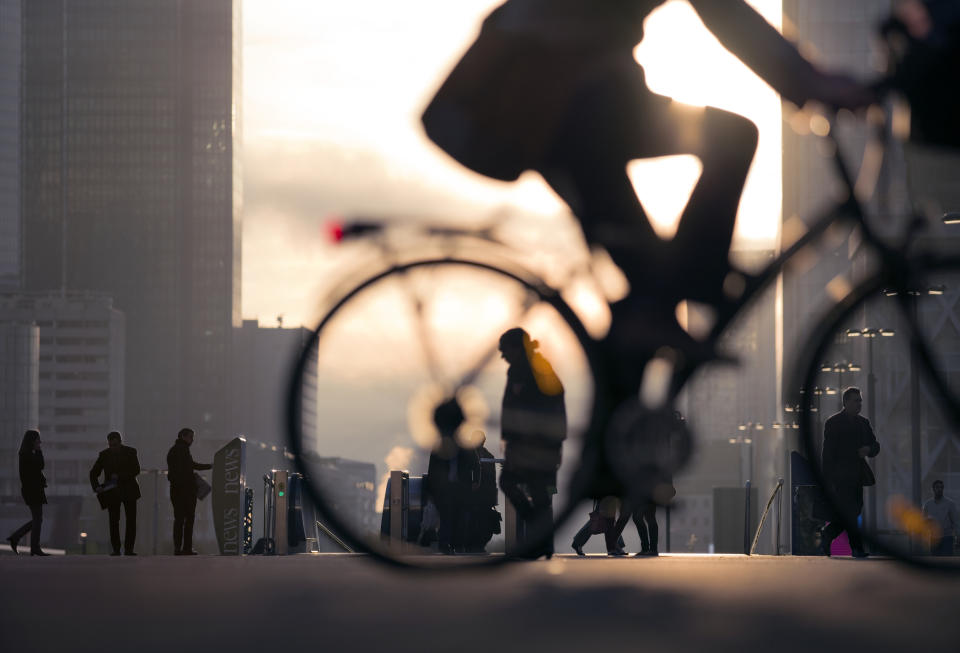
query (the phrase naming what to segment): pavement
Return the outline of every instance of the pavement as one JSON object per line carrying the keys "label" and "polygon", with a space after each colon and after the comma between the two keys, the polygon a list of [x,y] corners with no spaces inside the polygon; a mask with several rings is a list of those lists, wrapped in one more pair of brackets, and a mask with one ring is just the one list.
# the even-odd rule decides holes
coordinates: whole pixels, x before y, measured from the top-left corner
{"label": "pavement", "polygon": [[398,571],[361,555],[323,554],[279,557],[149,557],[61,556],[45,558],[0,555],[0,651],[148,651],[354,651],[449,651],[778,651],[960,651],[960,575],[940,576],[911,569],[891,560],[719,555],[665,555],[651,559],[565,556],[469,571]]}

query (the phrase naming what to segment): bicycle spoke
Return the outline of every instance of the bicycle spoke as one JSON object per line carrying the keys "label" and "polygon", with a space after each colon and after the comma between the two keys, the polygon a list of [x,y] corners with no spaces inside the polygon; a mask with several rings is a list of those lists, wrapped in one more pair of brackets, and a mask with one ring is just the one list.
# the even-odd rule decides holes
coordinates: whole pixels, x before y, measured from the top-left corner
{"label": "bicycle spoke", "polygon": [[[467,367],[468,371],[460,376],[460,380],[453,388],[454,393],[458,391],[462,388],[473,383],[490,362],[498,356],[499,352],[499,340],[481,354],[473,365]],[[526,294],[526,298],[517,317],[518,318],[509,323],[516,324],[521,324],[523,320],[533,307],[539,303],[540,299],[535,293],[530,292]]]}
{"label": "bicycle spoke", "polygon": [[403,271],[400,282],[412,305],[415,318],[415,328],[430,378],[436,384],[445,387],[444,376],[430,337],[430,331],[424,316],[424,302],[412,284],[408,273]]}

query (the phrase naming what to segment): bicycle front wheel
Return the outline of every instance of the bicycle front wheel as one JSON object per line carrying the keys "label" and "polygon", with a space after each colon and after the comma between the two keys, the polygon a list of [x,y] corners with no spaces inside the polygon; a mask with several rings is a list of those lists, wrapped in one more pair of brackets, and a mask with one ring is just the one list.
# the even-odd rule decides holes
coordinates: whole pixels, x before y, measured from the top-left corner
{"label": "bicycle front wheel", "polygon": [[[321,522],[352,548],[401,565],[454,567],[499,562],[514,554],[546,550],[554,523],[563,519],[587,482],[581,460],[585,446],[600,417],[597,404],[602,376],[594,345],[577,316],[558,294],[527,274],[476,261],[445,258],[398,264],[366,279],[335,300],[308,337],[293,374],[289,397],[290,444]],[[555,516],[549,527],[524,533],[524,520],[512,520],[512,511],[498,487],[504,450],[500,435],[500,421],[507,369],[498,347],[502,333],[519,325],[539,344],[538,350],[551,364],[562,383],[568,425],[552,501]],[[451,423],[455,441],[464,453],[454,455],[458,463],[444,465],[445,477],[432,484],[422,480]],[[446,487],[442,496],[429,496],[428,487]],[[479,479],[470,464],[481,458]],[[439,551],[472,555],[434,556]],[[321,550],[327,537],[318,534]],[[493,510],[506,519],[502,526]]]}

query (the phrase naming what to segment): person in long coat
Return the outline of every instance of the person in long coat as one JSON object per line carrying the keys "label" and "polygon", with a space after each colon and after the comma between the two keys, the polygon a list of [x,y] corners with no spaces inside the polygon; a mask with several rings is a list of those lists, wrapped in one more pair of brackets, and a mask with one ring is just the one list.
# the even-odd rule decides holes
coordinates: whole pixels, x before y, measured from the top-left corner
{"label": "person in long coat", "polygon": [[439,512],[440,520],[438,543],[440,552],[447,554],[466,551],[470,516],[470,501],[472,487],[480,481],[480,465],[477,450],[461,447],[456,440],[455,434],[465,419],[462,410],[456,400],[443,402],[435,411],[434,419],[439,431],[440,437],[429,458],[427,480],[428,492]]}
{"label": "person in long coat", "polygon": [[822,471],[826,485],[826,492],[834,507],[829,524],[823,529],[821,536],[821,552],[829,557],[831,541],[846,529],[854,557],[867,557],[857,525],[857,519],[863,507],[863,486],[875,485],[875,478],[865,458],[877,456],[881,449],[868,420],[860,415],[863,401],[859,388],[849,387],[842,394],[843,409],[825,421],[822,457]]}
{"label": "person in long coat", "polygon": [[26,430],[19,451],[19,473],[21,484],[21,496],[31,512],[31,519],[9,536],[7,540],[15,554],[20,539],[30,532],[31,536],[30,556],[44,556],[49,555],[40,549],[40,542],[43,513],[42,507],[47,501],[44,489],[48,484],[43,473],[44,462],[39,431],[34,430]]}
{"label": "person in long coat", "polygon": [[553,552],[552,535],[552,494],[556,493],[557,473],[562,461],[562,446],[566,437],[567,425],[563,385],[548,361],[537,349],[539,345],[523,328],[511,328],[500,336],[499,349],[503,358],[509,365],[501,412],[501,437],[505,444],[505,459],[499,486],[518,513],[518,537],[525,545],[528,557],[551,556]]}
{"label": "person in long coat", "polygon": [[194,440],[195,434],[191,428],[184,428],[179,431],[177,439],[167,454],[168,478],[170,485],[170,496],[174,511],[173,537],[174,541],[174,555],[198,555],[191,547],[197,500],[197,486],[193,471],[212,469],[212,465],[194,462],[189,449]]}
{"label": "person in long coat", "polygon": [[[112,556],[120,555],[120,531],[119,527],[121,506],[124,510],[126,521],[123,549],[126,555],[136,555],[134,551],[137,523],[137,501],[142,495],[136,478],[141,471],[136,449],[122,444],[121,434],[114,430],[107,435],[108,447],[100,452],[97,459],[89,474],[90,481],[94,491],[102,493],[101,499],[108,511]],[[104,487],[99,482],[101,473],[105,479]],[[110,489],[104,490],[105,485]]]}

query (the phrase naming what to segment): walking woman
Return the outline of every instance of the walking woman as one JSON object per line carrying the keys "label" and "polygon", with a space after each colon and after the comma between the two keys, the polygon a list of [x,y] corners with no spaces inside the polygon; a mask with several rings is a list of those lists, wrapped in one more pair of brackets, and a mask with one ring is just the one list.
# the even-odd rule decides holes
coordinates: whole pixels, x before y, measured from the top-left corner
{"label": "walking woman", "polygon": [[44,556],[50,555],[40,550],[40,535],[42,523],[42,507],[47,501],[44,490],[47,483],[42,471],[44,467],[44,462],[39,431],[34,430],[26,430],[19,451],[19,471],[21,483],[21,493],[25,502],[30,508],[32,519],[7,538],[13,552],[17,554],[17,545],[19,541],[27,532],[31,532],[31,555]]}

